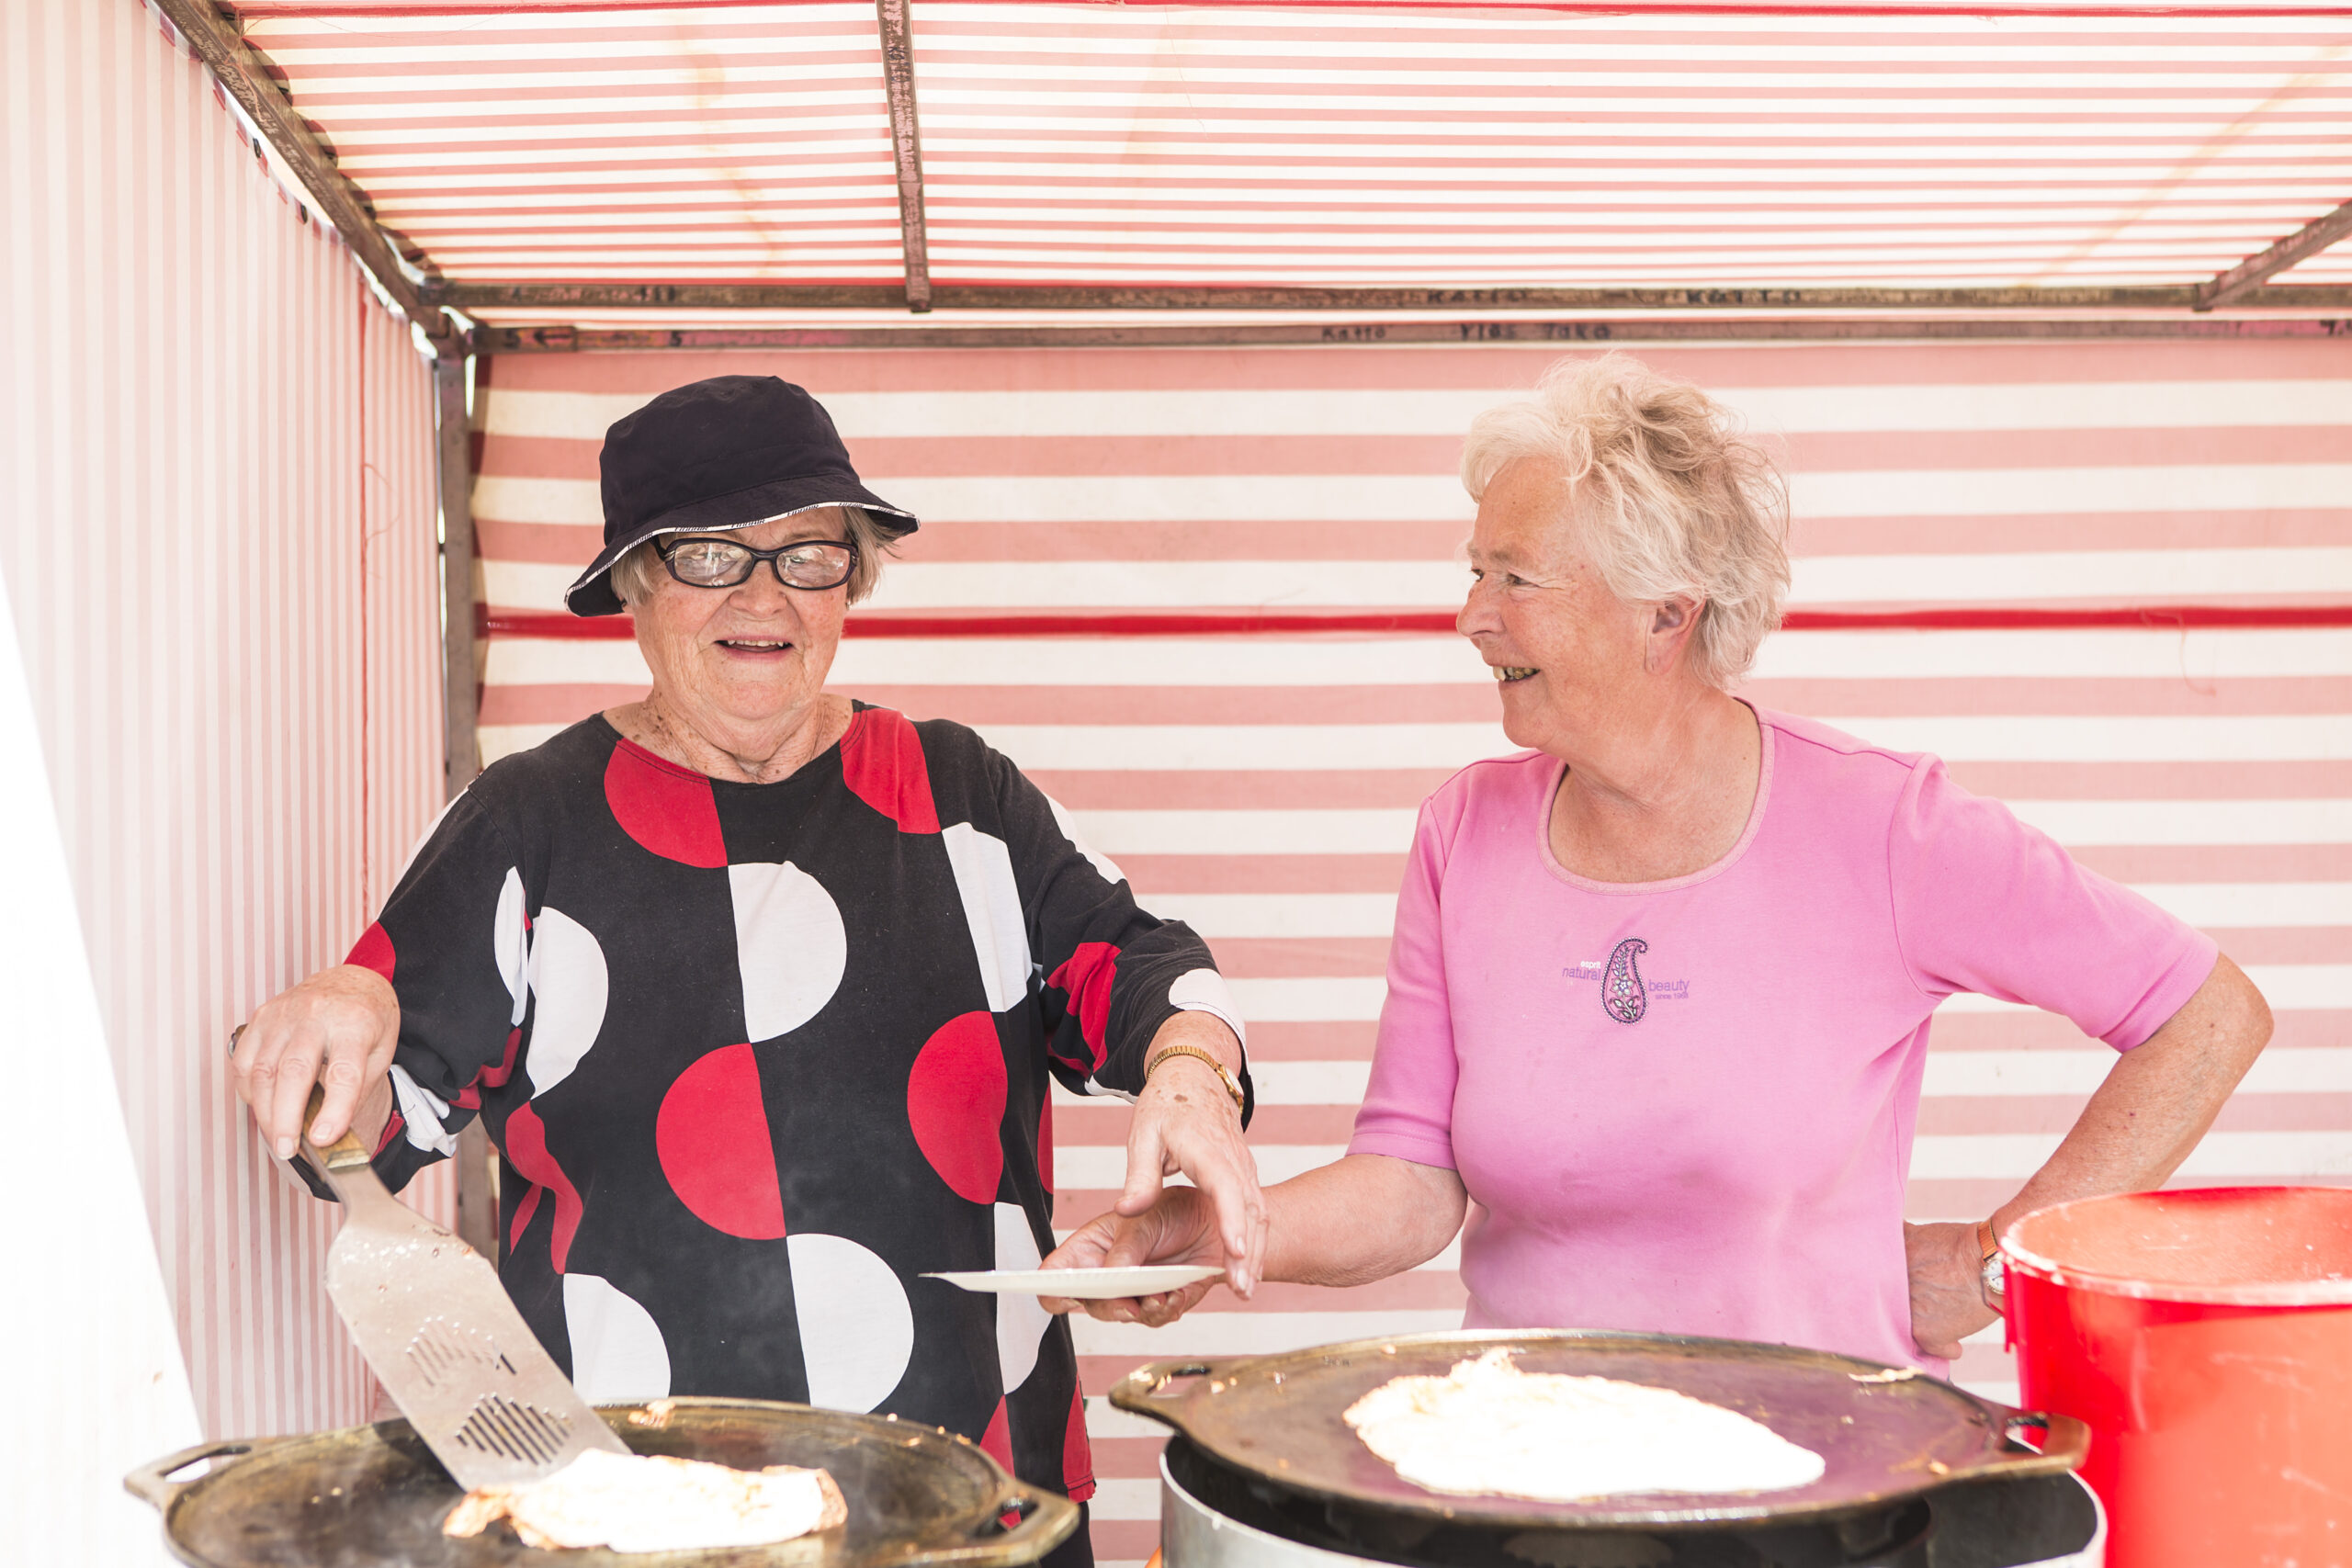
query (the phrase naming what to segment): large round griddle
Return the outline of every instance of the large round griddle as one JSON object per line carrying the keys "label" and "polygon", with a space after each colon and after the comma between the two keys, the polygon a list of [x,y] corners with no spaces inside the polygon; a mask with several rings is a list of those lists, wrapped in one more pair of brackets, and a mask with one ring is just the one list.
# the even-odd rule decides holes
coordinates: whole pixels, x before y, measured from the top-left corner
{"label": "large round griddle", "polygon": [[[703,1460],[747,1470],[784,1463],[828,1470],[842,1492],[848,1517],[842,1527],[775,1546],[674,1553],[616,1553],[598,1549],[549,1552],[525,1547],[503,1522],[469,1540],[445,1537],[440,1525],[463,1493],[404,1420],[278,1439],[205,1444],[134,1472],[125,1484],[159,1508],[170,1550],[196,1568],[1013,1568],[1039,1558],[1076,1529],[1077,1505],[1014,1480],[973,1443],[926,1425],[763,1401],[683,1398],[599,1409],[633,1451]],[[213,1468],[192,1481],[171,1479],[207,1459]],[[1011,1514],[1023,1517],[1009,1530],[999,1521]]]}
{"label": "large round griddle", "polygon": [[[1826,1352],[1736,1341],[1603,1331],[1560,1330],[1510,1333],[1454,1332],[1360,1341],[1279,1355],[1214,1361],[1166,1361],[1137,1368],[1110,1392],[1114,1405],[1167,1423],[1216,1459],[1303,1495],[1364,1508],[1478,1527],[1525,1529],[1758,1523],[1871,1509],[1957,1480],[2061,1472],[2078,1464],[2087,1448],[2087,1429],[2069,1417],[2018,1411],[1977,1398],[1939,1380]],[[1570,1503],[1430,1492],[1400,1477],[1345,1425],[1341,1413],[1370,1390],[1401,1375],[1444,1375],[1459,1361],[1498,1347],[1513,1349],[1521,1371],[1603,1377],[1668,1389],[1744,1414],[1826,1460],[1826,1474],[1809,1486],[1761,1494],[1623,1494]],[[2007,1434],[2021,1426],[2044,1428],[2047,1446],[2039,1453],[2011,1446]]]}

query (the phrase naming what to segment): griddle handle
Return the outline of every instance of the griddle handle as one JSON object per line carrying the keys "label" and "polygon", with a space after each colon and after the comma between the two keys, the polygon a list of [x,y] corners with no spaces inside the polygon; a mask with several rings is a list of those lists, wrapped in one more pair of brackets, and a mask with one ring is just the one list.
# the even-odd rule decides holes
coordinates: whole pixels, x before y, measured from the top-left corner
{"label": "griddle handle", "polygon": [[2091,1440],[2090,1427],[2079,1419],[2061,1414],[2014,1410],[2006,1413],[2004,1429],[2005,1437],[2020,1427],[2039,1427],[2044,1432],[2043,1448],[2031,1456],[2005,1456],[1994,1466],[2005,1474],[2024,1475],[2069,1472],[2078,1469],[2087,1455]]}
{"label": "griddle handle", "polygon": [[1008,1478],[1008,1488],[990,1518],[1019,1511],[1023,1517],[1008,1531],[988,1539],[989,1553],[984,1561],[1009,1563],[1034,1562],[1075,1530],[1080,1506],[1070,1499]]}
{"label": "griddle handle", "polygon": [[124,1478],[124,1489],[152,1505],[168,1518],[172,1505],[197,1482],[175,1482],[166,1478],[206,1460],[251,1454],[256,1445],[249,1441],[223,1440],[199,1444],[141,1467]]}
{"label": "griddle handle", "polygon": [[1170,1401],[1165,1391],[1168,1385],[1180,1381],[1216,1376],[1227,1363],[1196,1359],[1173,1359],[1148,1363],[1135,1369],[1112,1387],[1108,1397],[1114,1407],[1151,1417],[1181,1427],[1182,1423],[1167,1406]]}

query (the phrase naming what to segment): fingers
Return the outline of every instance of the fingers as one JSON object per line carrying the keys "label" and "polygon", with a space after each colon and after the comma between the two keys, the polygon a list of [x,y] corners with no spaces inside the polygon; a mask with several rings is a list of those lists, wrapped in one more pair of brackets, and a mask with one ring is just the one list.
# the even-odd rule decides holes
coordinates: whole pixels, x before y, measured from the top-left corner
{"label": "fingers", "polygon": [[266,1003],[239,1033],[232,1058],[232,1072],[239,1095],[251,1106],[261,1134],[279,1158],[292,1158],[303,1134],[310,1093],[314,1083],[322,1088],[322,1111],[310,1128],[311,1142],[322,1146],[342,1136],[387,1075],[398,1040],[398,1002],[380,976],[344,966],[317,975]]}
{"label": "fingers", "polygon": [[[1100,1215],[1077,1229],[1041,1261],[1041,1267],[1046,1269],[1103,1267],[1120,1222],[1117,1214]],[[1049,1314],[1060,1315],[1080,1308],[1085,1304],[1077,1299],[1049,1296],[1038,1297],[1040,1305]]]}
{"label": "fingers", "polygon": [[1124,1190],[1113,1212],[1125,1216],[1138,1216],[1154,1207],[1163,1191],[1162,1179],[1169,1161],[1158,1117],[1138,1111],[1130,1123]]}
{"label": "fingers", "polygon": [[337,1141],[352,1125],[354,1112],[368,1081],[364,1076],[366,1063],[350,1053],[331,1051],[319,1068],[317,1079],[322,1089],[322,1106],[309,1131],[311,1144],[322,1148]]}
{"label": "fingers", "polygon": [[1216,1282],[1212,1280],[1189,1285],[1179,1290],[1148,1296],[1087,1301],[1081,1303],[1090,1316],[1104,1322],[1140,1323],[1152,1327],[1163,1326],[1177,1320],[1204,1298]]}
{"label": "fingers", "polygon": [[309,1092],[318,1075],[323,1053],[307,1037],[300,1036],[287,1044],[275,1061],[270,1092],[272,1141],[281,1158],[290,1158],[307,1121]]}
{"label": "fingers", "polygon": [[1264,1255],[1267,1225],[1266,1207],[1253,1161],[1237,1122],[1227,1117],[1203,1122],[1197,1119],[1182,1127],[1183,1142],[1177,1145],[1178,1162],[1210,1204],[1224,1255],[1229,1286],[1245,1300],[1254,1290]]}
{"label": "fingers", "polygon": [[242,1032],[231,1064],[237,1091],[252,1109],[260,1132],[278,1157],[291,1159],[301,1130],[309,1092],[323,1053],[315,1032],[296,1027],[281,1016],[272,1015],[275,1003],[266,1005]]}
{"label": "fingers", "polygon": [[1244,1150],[1238,1160],[1228,1156],[1211,1164],[1208,1169],[1193,1173],[1193,1178],[1215,1207],[1220,1237],[1226,1253],[1228,1282],[1237,1294],[1247,1299],[1254,1290],[1264,1251],[1266,1226],[1265,1205],[1253,1166]]}

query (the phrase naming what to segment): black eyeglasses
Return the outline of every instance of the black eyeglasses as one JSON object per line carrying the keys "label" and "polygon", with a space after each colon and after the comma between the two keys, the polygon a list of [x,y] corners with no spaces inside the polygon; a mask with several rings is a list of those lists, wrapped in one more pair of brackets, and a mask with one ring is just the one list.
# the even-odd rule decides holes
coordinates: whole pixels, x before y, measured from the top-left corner
{"label": "black eyeglasses", "polygon": [[770,550],[758,550],[734,541],[708,538],[691,538],[656,545],[655,548],[673,578],[684,584],[705,588],[734,587],[748,581],[761,561],[769,562],[780,584],[803,591],[821,591],[842,585],[854,572],[859,556],[855,544],[825,540],[800,541]]}

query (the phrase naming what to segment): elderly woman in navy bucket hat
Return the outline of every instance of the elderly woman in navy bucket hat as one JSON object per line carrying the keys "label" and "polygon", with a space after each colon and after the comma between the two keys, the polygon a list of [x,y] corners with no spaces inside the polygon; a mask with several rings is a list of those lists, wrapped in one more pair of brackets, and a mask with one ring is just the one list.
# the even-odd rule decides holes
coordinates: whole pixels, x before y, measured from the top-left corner
{"label": "elderly woman in navy bucket hat", "polygon": [[[1035,1266],[1052,1245],[1049,1079],[1136,1101],[1124,1209],[1148,1208],[1165,1174],[1186,1172],[1225,1217],[1233,1284],[1252,1284],[1264,1222],[1243,1128],[1250,1100],[1237,1014],[1206,948],[1189,929],[1141,911],[1114,869],[1079,844],[1050,800],[968,728],[859,704],[823,689],[846,613],[917,519],[864,487],[825,411],[803,389],[770,377],[724,376],[669,391],[611,427],[602,455],[605,547],[566,595],[582,616],[632,610],[652,690],[490,767],[438,821],[348,959],[265,1004],[235,1050],[236,1085],[279,1156],[356,1128],[392,1187],[451,1152],[459,1128],[479,1116],[501,1154],[501,1277],[537,1334],[592,1401],[695,1393],[775,1398],[930,1421],[971,1437],[1024,1479],[1085,1497],[1093,1484],[1069,1328],[1027,1297],[967,1294],[927,1272]],[[1087,1561],[1083,1531],[1049,1562]],[[302,1111],[314,1081],[324,1105],[305,1133]]]}

